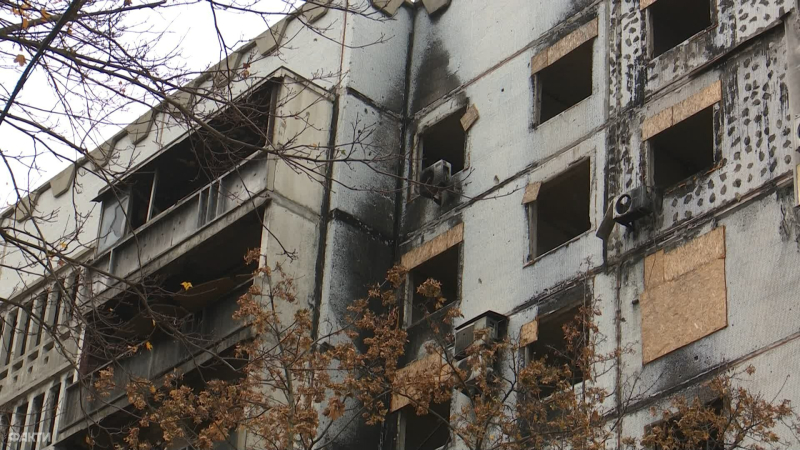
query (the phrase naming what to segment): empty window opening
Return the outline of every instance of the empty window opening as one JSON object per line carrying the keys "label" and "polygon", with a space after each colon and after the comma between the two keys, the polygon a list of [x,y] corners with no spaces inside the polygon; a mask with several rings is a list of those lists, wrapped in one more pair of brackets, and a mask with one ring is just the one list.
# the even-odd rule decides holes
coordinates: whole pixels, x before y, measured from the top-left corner
{"label": "empty window opening", "polygon": [[5,352],[5,359],[4,364],[6,365],[10,363],[16,339],[16,332],[19,310],[13,310],[6,318],[6,323],[5,323],[3,340],[6,344],[3,349]]}
{"label": "empty window opening", "polygon": [[[681,428],[681,416],[676,416],[663,421],[649,426],[646,433],[655,437],[657,441],[674,443],[674,447],[670,446],[669,448],[691,448],[701,450],[724,450],[726,447],[724,439],[719,438],[719,429],[711,422],[694,422],[686,423],[685,426],[692,431],[693,438],[692,442],[686,435]],[[703,405],[705,409],[712,414],[719,416],[723,414],[724,400],[721,398],[717,398]],[[656,442],[653,446],[654,450],[668,450],[668,447]],[[694,432],[703,431],[702,435]],[[707,438],[697,437],[703,435],[707,436]]]}
{"label": "empty window opening", "polygon": [[[584,377],[580,356],[588,340],[588,330],[581,320],[581,307],[577,306],[564,311],[551,314],[540,319],[538,326],[538,339],[526,347],[526,361],[543,360],[547,367],[556,367],[561,368],[566,366],[569,370],[569,383],[573,386],[583,381]],[[546,398],[555,391],[556,385],[540,386],[540,398]],[[567,334],[566,330],[575,330],[579,332]],[[567,339],[568,335],[573,337]]]}
{"label": "empty window opening", "polygon": [[[19,314],[23,315],[22,316],[22,320],[19,321],[20,329],[19,327],[20,334],[19,338],[17,342],[17,349],[16,353],[18,357],[24,354],[27,348],[27,344],[29,333],[30,333],[31,315],[24,310],[20,309]],[[27,306],[33,310],[33,303]]]}
{"label": "empty window opening", "polygon": [[711,168],[714,164],[714,132],[713,105],[649,139],[650,147],[653,156],[653,174],[656,187],[661,188],[667,188],[680,182],[698,173]]}
{"label": "empty window opening", "polygon": [[[459,245],[456,245],[418,266],[411,271],[411,285],[414,289],[411,316],[411,323],[415,324],[430,314],[458,300]],[[442,304],[437,304],[437,300],[424,297],[415,290],[429,278],[441,282],[442,296],[445,300]]]}
{"label": "empty window opening", "polygon": [[44,394],[42,394],[33,399],[32,421],[26,431],[32,431],[34,436],[36,437],[28,449],[32,450],[36,450],[42,447],[38,437],[41,430],[41,423],[43,418]]}
{"label": "empty window opening", "polygon": [[529,250],[529,260],[539,257],[591,229],[591,223],[589,214],[590,206],[590,161],[587,159],[553,179],[542,184],[536,201],[528,204],[530,249]]}
{"label": "empty window opening", "polygon": [[652,29],[653,47],[653,57],[656,57],[673,48],[712,25],[710,0],[670,0],[666,1],[657,1],[648,8]]}
{"label": "empty window opening", "polygon": [[11,431],[11,414],[7,412],[0,415],[0,429],[2,436],[0,436],[0,450],[7,450],[11,448],[9,440],[9,436]]}
{"label": "empty window opening", "polygon": [[274,104],[272,83],[268,83],[214,116],[208,123],[209,128],[200,128],[187,136],[123,181],[113,193],[108,193],[104,201],[98,248],[101,252],[111,246],[132,230],[136,230],[151,219],[199,191],[230,171],[267,144],[271,139],[271,111]]}
{"label": "empty window opening", "polygon": [[138,173],[130,179],[130,209],[128,215],[131,229],[135,230],[146,223],[149,218],[149,212],[152,196],[152,191],[154,179],[154,172],[147,172],[143,173]]}
{"label": "empty window opening", "polygon": [[43,324],[46,320],[48,298],[49,290],[46,290],[40,293],[35,302],[35,308],[34,312],[36,316],[34,326],[36,327],[35,336],[33,344],[34,347],[38,346],[41,342],[44,327]]}
{"label": "empty window opening", "polygon": [[438,404],[431,404],[429,410],[429,414],[418,416],[414,408],[405,408],[405,440],[403,450],[436,450],[446,445],[450,439],[450,428],[448,424],[450,413],[450,407],[451,401]]}
{"label": "empty window opening", "polygon": [[[420,137],[421,155],[421,173],[441,160],[448,163],[452,174],[459,172],[465,168],[465,156],[466,134],[459,119],[466,113],[466,106],[425,130]],[[430,182],[430,180],[419,179],[423,182]]]}
{"label": "empty window opening", "polygon": [[535,84],[538,95],[538,124],[544,123],[592,95],[592,66],[593,44],[596,39],[591,39],[536,74],[535,79]]}
{"label": "empty window opening", "polygon": [[55,439],[56,425],[56,418],[58,414],[59,399],[60,399],[61,384],[57,383],[50,389],[48,402],[46,410],[46,417],[45,422],[47,433],[45,436],[45,440],[44,445],[49,445]]}
{"label": "empty window opening", "polygon": [[[81,375],[91,373],[112,359],[128,352],[131,345],[142,344],[146,341],[157,347],[162,340],[173,339],[162,328],[191,329],[191,337],[196,339],[195,345],[207,345],[211,334],[217,332],[212,327],[213,317],[208,320],[204,310],[222,302],[234,302],[252,286],[253,273],[257,267],[257,262],[247,264],[243,257],[251,250],[260,248],[263,227],[261,219],[263,211],[259,209],[230,224],[211,238],[160,269],[158,276],[147,279],[140,285],[116,296],[99,307],[89,309],[85,319],[88,323],[84,345],[83,358],[80,364]],[[142,307],[142,296],[146,297],[148,309]],[[183,286],[184,282],[190,282],[193,286],[188,290]],[[211,323],[205,326],[203,321]]]}
{"label": "empty window opening", "polygon": [[[16,408],[14,420],[13,431],[19,435],[25,431],[26,422],[28,405],[27,402]],[[23,448],[23,444],[21,439],[19,439],[15,442],[11,442],[11,448],[14,450],[19,450]]]}

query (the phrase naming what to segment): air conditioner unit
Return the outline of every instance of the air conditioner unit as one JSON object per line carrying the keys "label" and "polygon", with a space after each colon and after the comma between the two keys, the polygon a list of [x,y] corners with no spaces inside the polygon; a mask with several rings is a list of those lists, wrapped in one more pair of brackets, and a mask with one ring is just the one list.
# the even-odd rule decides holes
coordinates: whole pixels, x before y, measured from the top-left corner
{"label": "air conditioner unit", "polygon": [[[456,329],[455,344],[455,357],[458,361],[466,356],[466,352],[469,347],[481,339],[489,341],[496,341],[503,338],[503,332],[502,328],[506,321],[506,317],[493,311],[488,311],[467,322]],[[484,335],[480,330],[487,330]]]}
{"label": "air conditioner unit", "polygon": [[439,160],[423,170],[420,176],[421,190],[421,195],[434,200],[441,205],[441,193],[451,185],[452,169],[451,164],[444,160]]}
{"label": "air conditioner unit", "polygon": [[[478,379],[481,375],[481,370],[470,367],[471,360],[467,359],[463,359],[457,363],[457,368],[461,371],[466,374],[465,379],[455,387],[468,396],[471,397],[479,393]],[[494,374],[494,369],[493,364],[487,365],[481,361],[478,365],[483,370],[483,374],[490,382]]]}
{"label": "air conditioner unit", "polygon": [[603,220],[598,228],[596,235],[602,239],[607,239],[611,232],[615,223],[618,223],[629,228],[638,220],[655,212],[658,202],[658,195],[654,188],[646,186],[640,186],[614,198],[611,202],[605,215]]}
{"label": "air conditioner unit", "polygon": [[638,219],[651,214],[655,211],[656,202],[655,200],[656,196],[653,188],[645,186],[641,186],[616,197],[612,202],[613,210],[613,217],[614,221],[625,226],[629,226]]}

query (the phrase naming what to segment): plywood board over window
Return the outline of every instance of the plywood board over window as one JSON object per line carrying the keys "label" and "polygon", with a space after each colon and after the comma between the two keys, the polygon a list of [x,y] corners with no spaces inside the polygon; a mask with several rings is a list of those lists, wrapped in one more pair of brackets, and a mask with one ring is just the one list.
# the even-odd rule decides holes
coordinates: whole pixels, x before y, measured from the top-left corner
{"label": "plywood board over window", "polygon": [[644,282],[645,290],[640,298],[642,323],[642,357],[645,364],[720,330],[727,326],[727,299],[725,269],[725,238],[724,227],[720,227],[676,249],[666,252],[662,250],[646,257],[644,271],[645,278]]}

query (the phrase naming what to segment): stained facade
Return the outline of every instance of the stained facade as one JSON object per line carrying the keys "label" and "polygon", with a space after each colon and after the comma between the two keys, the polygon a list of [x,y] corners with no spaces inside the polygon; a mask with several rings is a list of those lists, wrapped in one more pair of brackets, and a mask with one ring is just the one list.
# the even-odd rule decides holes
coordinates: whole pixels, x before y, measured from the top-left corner
{"label": "stained facade", "polygon": [[[248,335],[226,318],[234,310],[236,294],[253,282],[238,255],[257,246],[270,262],[281,261],[298,280],[299,298],[317,312],[321,326],[336,326],[347,305],[396,262],[408,268],[411,281],[435,277],[444,282],[447,296],[468,322],[490,310],[507,319],[507,333],[535,351],[537,342],[556,338],[562,316],[591,295],[603,312],[597,321],[607,350],[629,349],[599,382],[634,403],[627,405],[619,436],[640,436],[652,419],[648,408],[667,403],[671,395],[694,392],[703,381],[729,367],[752,364],[757,368],[755,384],[767,398],[778,395],[799,402],[800,390],[791,377],[799,365],[797,332],[800,252],[800,221],[796,192],[799,40],[796,5],[788,0],[585,0],[423,1],[380,0],[361,16],[325,8],[306,8],[298,18],[285,19],[228,58],[226,68],[250,62],[248,80],[226,81],[236,92],[264,96],[263,122],[274,145],[326,160],[325,148],[353,148],[350,157],[369,159],[371,164],[315,163],[300,171],[280,160],[245,153],[225,162],[221,171],[169,185],[162,175],[179,163],[181,147],[193,135],[156,108],[116,135],[81,164],[125,168],[130,187],[113,190],[83,167],[67,169],[2,218],[30,228],[29,211],[61,211],[56,222],[45,227],[45,234],[57,240],[74,213],[89,217],[69,249],[97,270],[52,279],[10,269],[30,262],[10,245],[3,248],[0,295],[39,307],[56,336],[75,333],[69,311],[88,312],[109,301],[127,307],[114,278],[160,276],[169,292],[180,293],[178,281],[187,279],[225,293],[190,302],[200,328],[211,334],[220,352]],[[52,430],[53,438],[35,448],[78,446],[87,418],[106,419],[127,400],[122,393],[98,403],[85,397],[75,380],[103,367],[104,361],[86,361],[74,368],[58,351],[80,358],[81,346],[61,344],[14,307],[5,309],[0,360],[0,396],[6,428]],[[436,449],[452,439],[398,404],[385,427],[357,429],[342,434],[341,448]],[[177,366],[191,371],[190,354],[165,342],[159,350],[127,361],[129,373],[154,377]],[[406,365],[425,355],[428,307],[410,291],[406,292],[404,324],[410,334]],[[199,87],[221,82],[212,74],[195,81]],[[136,215],[136,224],[118,220],[122,211]],[[137,327],[136,311],[132,308],[128,322]],[[422,430],[434,437],[417,443]],[[637,215],[622,209],[631,200]],[[246,436],[228,445],[246,446]]]}

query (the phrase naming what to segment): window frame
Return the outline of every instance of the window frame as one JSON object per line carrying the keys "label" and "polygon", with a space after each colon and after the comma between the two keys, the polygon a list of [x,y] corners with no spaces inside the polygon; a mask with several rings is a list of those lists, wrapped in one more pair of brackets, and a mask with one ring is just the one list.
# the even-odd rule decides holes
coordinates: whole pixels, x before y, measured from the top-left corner
{"label": "window frame", "polygon": [[[531,200],[523,198],[523,205],[525,209],[525,214],[527,222],[526,226],[528,238],[527,253],[525,260],[525,265],[531,265],[543,258],[557,251],[567,245],[581,238],[594,229],[595,225],[592,219],[592,197],[595,192],[595,188],[592,175],[594,167],[594,160],[592,154],[587,154],[571,162],[562,170],[540,181],[528,185],[530,186],[539,184],[534,188],[535,192],[535,198]],[[588,205],[587,215],[589,222],[589,228],[555,247],[537,256],[539,246],[538,231],[538,226],[540,218],[539,209],[541,190],[549,183],[556,181],[563,176],[567,175],[570,171],[578,169],[581,164],[587,164],[589,177],[588,184],[589,190],[587,194],[589,200]]]}
{"label": "window frame", "polygon": [[[460,101],[449,104],[446,109],[439,113],[435,112],[430,114],[425,118],[420,121],[419,128],[414,134],[412,151],[410,161],[410,178],[408,197],[408,203],[421,196],[420,178],[423,170],[424,142],[424,135],[442,122],[461,112],[462,116],[470,113],[471,105],[468,100],[467,102]],[[470,169],[469,132],[469,128],[464,131],[463,165],[462,169],[451,174],[454,183],[465,173]]]}
{"label": "window frame", "polygon": [[[692,114],[685,119],[668,127],[649,137],[643,142],[645,162],[647,160],[646,169],[646,178],[649,186],[660,188],[665,196],[676,191],[682,186],[689,181],[697,180],[719,169],[721,163],[724,159],[721,154],[721,147],[717,142],[718,135],[722,125],[722,99]],[[710,150],[712,154],[712,166],[693,173],[668,186],[657,186],[656,181],[656,149],[654,145],[653,140],[660,135],[703,112],[711,108],[712,124],[711,122],[712,147]]]}
{"label": "window frame", "polygon": [[593,97],[595,93],[595,79],[596,75],[594,70],[595,48],[599,35],[595,35],[563,55],[560,59],[566,57],[585,45],[591,45],[589,66],[592,68],[589,84],[591,89],[589,95],[572,104],[546,120],[542,121],[543,99],[543,92],[542,88],[544,84],[542,80],[542,73],[558,63],[558,60],[550,64],[533,74],[532,73],[531,81],[533,85],[534,102],[533,115],[533,129],[537,128],[551,121],[557,117],[578,106]]}
{"label": "window frame", "polygon": [[[689,42],[696,39],[700,36],[714,29],[719,25],[718,10],[717,0],[708,0],[710,11],[710,23],[706,28],[702,29],[684,40],[655,56],[654,25],[654,20],[651,7],[659,0],[651,0],[644,8],[646,29],[646,39],[647,39],[645,51],[649,60],[656,60],[674,51]],[[661,0],[660,1],[665,2],[669,0]]]}

